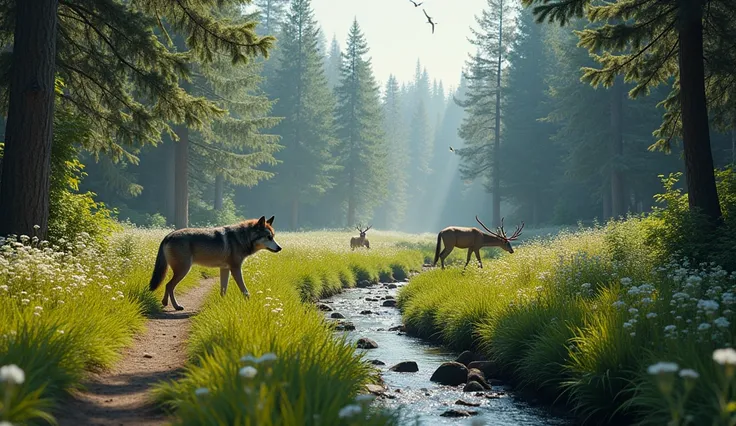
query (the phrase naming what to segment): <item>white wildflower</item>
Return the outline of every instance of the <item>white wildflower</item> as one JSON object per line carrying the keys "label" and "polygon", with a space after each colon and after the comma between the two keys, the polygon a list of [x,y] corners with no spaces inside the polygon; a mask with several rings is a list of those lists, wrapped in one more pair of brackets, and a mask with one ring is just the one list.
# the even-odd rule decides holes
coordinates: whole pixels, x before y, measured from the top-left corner
{"label": "white wildflower", "polygon": [[653,312],[651,312],[646,315],[646,318],[651,319],[656,318],[657,316],[657,314]]}
{"label": "white wildflower", "polygon": [[728,319],[724,317],[719,317],[714,320],[713,323],[716,327],[721,328],[727,328],[731,325]]}
{"label": "white wildflower", "polygon": [[240,362],[257,362],[257,359],[252,355],[248,354],[240,358]]}
{"label": "white wildflower", "polygon": [[258,370],[251,366],[245,366],[247,367],[242,367],[239,371],[239,375],[244,378],[250,379],[256,376]]}
{"label": "white wildflower", "polygon": [[340,418],[352,417],[353,416],[360,413],[363,409],[358,405],[352,404],[344,407],[340,410],[338,414]]}
{"label": "white wildflower", "polygon": [[23,298],[25,299],[21,299],[21,303],[24,305],[27,305],[30,301],[29,299]]}
{"label": "white wildflower", "polygon": [[664,327],[664,331],[667,332],[672,332],[676,331],[677,328],[676,325],[668,325]]}
{"label": "white wildflower", "polygon": [[257,363],[273,361],[275,361],[277,358],[276,354],[275,354],[271,352],[264,354],[254,361]]}
{"label": "white wildflower", "polygon": [[0,367],[0,382],[6,382],[12,384],[20,384],[24,383],[25,379],[25,372],[15,364],[11,364]]}
{"label": "white wildflower", "polygon": [[628,277],[624,277],[620,279],[620,283],[625,286],[627,286],[631,284],[632,283],[632,279]]}
{"label": "white wildflower", "polygon": [[648,374],[655,375],[673,373],[677,372],[679,370],[679,366],[675,363],[671,362],[659,362],[649,366],[647,369]]}
{"label": "white wildflower", "polygon": [[8,285],[0,285],[0,290],[4,291],[8,291],[9,288]]}
{"label": "white wildflower", "polygon": [[650,297],[646,297],[641,299],[641,303],[644,305],[647,305],[652,303],[652,299]]}
{"label": "white wildflower", "polygon": [[591,288],[591,284],[589,283],[584,283],[580,286],[584,289],[589,289]]}
{"label": "white wildflower", "polygon": [[283,311],[283,309],[281,308],[276,308],[271,310],[272,313],[276,313],[277,314]]}
{"label": "white wildflower", "polygon": [[700,309],[707,311],[705,312],[710,312],[715,311],[718,309],[719,305],[716,301],[712,300],[701,300],[703,299],[699,300],[697,304],[697,308]]}
{"label": "white wildflower", "polygon": [[631,315],[635,315],[638,314],[638,309],[631,307],[628,311]]}
{"label": "white wildflower", "polygon": [[43,310],[43,307],[39,306],[35,306],[34,309],[35,311],[39,311]]}
{"label": "white wildflower", "polygon": [[195,395],[197,396],[201,396],[205,395],[209,393],[209,389],[205,388],[199,388],[195,390]]}
{"label": "white wildflower", "polygon": [[683,378],[690,379],[698,379],[699,377],[699,373],[692,369],[683,369],[679,372],[679,376]]}
{"label": "white wildflower", "polygon": [[708,323],[702,323],[698,326],[698,330],[701,331],[705,331],[710,329],[711,327],[712,326]]}
{"label": "white wildflower", "polygon": [[723,349],[718,349],[714,351],[712,356],[714,361],[722,365],[736,365],[736,351],[732,348],[725,348]]}
{"label": "white wildflower", "polygon": [[617,300],[616,302],[613,302],[612,306],[614,306],[616,308],[623,308],[627,305],[626,304],[625,302],[621,300]]}
{"label": "white wildflower", "polygon": [[632,286],[627,292],[628,295],[635,296],[640,294],[640,291],[638,287],[636,286]]}

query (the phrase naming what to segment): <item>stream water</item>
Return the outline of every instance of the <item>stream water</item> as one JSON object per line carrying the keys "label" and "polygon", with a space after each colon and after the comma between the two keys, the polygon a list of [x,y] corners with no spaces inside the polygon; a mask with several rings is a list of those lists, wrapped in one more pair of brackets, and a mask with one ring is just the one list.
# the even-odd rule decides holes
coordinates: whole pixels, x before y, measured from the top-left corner
{"label": "stream water", "polygon": [[[342,314],[345,318],[338,321],[351,322],[356,330],[344,331],[352,342],[364,337],[374,340],[379,346],[374,349],[356,349],[367,352],[366,359],[382,361],[386,365],[379,365],[383,379],[388,388],[386,392],[387,398],[378,398],[373,404],[391,408],[401,408],[403,424],[414,424],[417,419],[421,425],[451,424],[456,425],[522,425],[526,426],[549,425],[572,425],[570,419],[557,417],[541,408],[534,407],[515,397],[513,391],[505,386],[492,386],[492,390],[477,395],[473,392],[463,392],[461,387],[443,386],[430,381],[430,376],[442,363],[455,360],[458,354],[397,331],[388,330],[403,323],[398,308],[382,306],[386,296],[396,297],[398,289],[406,283],[397,283],[397,289],[382,284],[366,288],[347,289],[340,294],[322,301],[334,310],[325,313],[328,318],[334,313]],[[390,371],[390,367],[402,361],[416,361],[419,372],[405,373]],[[469,417],[456,418],[442,417],[442,413],[453,409],[477,413]],[[455,404],[459,399],[480,406],[464,406]]]}

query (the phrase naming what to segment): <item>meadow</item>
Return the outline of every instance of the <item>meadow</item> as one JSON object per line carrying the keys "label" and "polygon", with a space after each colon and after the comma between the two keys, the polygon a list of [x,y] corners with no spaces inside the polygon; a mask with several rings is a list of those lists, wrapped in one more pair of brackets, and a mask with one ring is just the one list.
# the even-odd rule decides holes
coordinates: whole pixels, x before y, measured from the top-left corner
{"label": "meadow", "polygon": [[[249,301],[232,289],[223,301],[214,287],[204,310],[194,319],[192,335],[188,344],[191,363],[181,381],[161,385],[155,394],[163,405],[176,408],[180,423],[225,417],[227,423],[239,421],[241,413],[251,413],[259,425],[297,419],[310,423],[318,412],[325,418],[354,413],[366,407],[367,401],[354,401],[364,384],[376,380],[375,371],[355,356],[353,347],[333,334],[331,327],[311,302],[364,279],[373,282],[407,278],[409,272],[421,269],[423,254],[418,250],[397,247],[398,241],[420,242],[397,234],[379,232],[372,240],[375,250],[350,252],[348,233],[314,232],[276,235],[278,240],[286,249],[277,255],[262,252],[247,260],[243,272],[252,295]],[[146,316],[160,310],[161,288],[153,293],[146,290],[159,241],[169,231],[127,228],[98,243],[82,232],[74,241],[59,240],[54,246],[30,237],[3,240],[0,246],[0,366],[4,366],[0,376],[0,420],[16,423],[54,422],[53,409],[72,391],[78,388],[87,373],[107,370],[121,357],[120,353],[145,326]],[[251,382],[259,397],[240,398],[243,388],[239,385],[247,359],[258,372]],[[176,289],[183,293],[214,271],[196,267]],[[380,415],[363,410],[364,417],[354,421],[387,423],[393,415]],[[252,360],[264,354],[275,354],[276,359],[264,364]],[[198,402],[206,388],[208,404]],[[310,390],[305,400],[304,387]]]}
{"label": "meadow", "polygon": [[[87,372],[103,370],[112,366],[120,357],[120,350],[131,342],[133,335],[143,330],[146,315],[159,310],[162,291],[151,293],[147,289],[152,259],[166,230],[127,229],[110,237],[103,247],[83,232],[72,241],[59,240],[54,246],[30,237],[10,238],[0,242],[0,365],[15,365],[25,373],[21,384],[8,380],[0,388],[3,403],[0,420],[24,422],[36,417],[52,422],[51,410],[66,394],[77,388]],[[201,270],[197,268],[179,285],[183,291],[201,281]]]}
{"label": "meadow", "polygon": [[553,238],[527,241],[511,255],[504,254],[478,268],[433,269],[412,279],[397,298],[409,332],[443,343],[458,350],[476,349],[495,361],[505,378],[549,401],[565,404],[583,420],[651,424],[685,424],[698,418],[698,424],[733,424],[734,395],[732,366],[722,358],[714,360],[714,350],[734,344],[736,289],[736,275],[712,263],[693,264],[679,256],[660,264],[661,254],[647,244],[652,219],[633,219],[573,232],[563,232]]}

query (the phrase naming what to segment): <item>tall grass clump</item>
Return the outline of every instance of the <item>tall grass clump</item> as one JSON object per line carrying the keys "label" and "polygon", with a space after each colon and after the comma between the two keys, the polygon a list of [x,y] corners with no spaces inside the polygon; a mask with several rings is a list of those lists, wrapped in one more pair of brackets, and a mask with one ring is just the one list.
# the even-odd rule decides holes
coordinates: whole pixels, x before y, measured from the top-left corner
{"label": "tall grass clump", "polygon": [[376,371],[355,352],[355,347],[343,338],[336,336],[330,324],[311,302],[337,292],[362,280],[375,281],[405,276],[421,267],[422,257],[419,251],[396,249],[390,241],[372,243],[372,250],[350,251],[348,234],[316,232],[276,235],[284,250],[278,254],[260,253],[245,261],[243,274],[252,296],[246,300],[238,292],[229,292],[225,298],[213,294],[193,321],[189,344],[190,362],[182,379],[159,385],[156,391],[157,399],[176,414],[176,424],[254,424],[263,425],[286,424],[397,424],[398,416],[367,409],[370,398],[359,395],[366,383],[376,380]]}
{"label": "tall grass clump", "polygon": [[[158,296],[146,289],[161,232],[128,230],[109,237],[104,246],[83,232],[71,242],[61,238],[53,245],[28,236],[13,237],[0,241],[0,367],[12,364],[25,373],[25,380],[9,390],[0,385],[0,401],[5,401],[0,412],[0,419],[18,423],[28,421],[30,417],[47,419],[54,402],[79,384],[86,371],[108,368],[119,358],[121,349],[130,343],[134,334],[142,329],[145,319],[144,314],[159,309]],[[198,281],[196,274],[190,274],[186,285]]]}
{"label": "tall grass clump", "polygon": [[[686,370],[687,386],[691,389],[681,411],[708,424],[719,424],[723,413],[717,401],[736,397],[731,387],[724,398],[722,388],[713,385],[723,376],[722,367],[711,359],[713,350],[734,345],[735,319],[732,305],[736,302],[736,275],[713,263],[697,263],[678,256],[662,262],[663,248],[653,246],[648,237],[660,218],[630,219],[572,233],[564,233],[547,241],[532,241],[519,247],[513,255],[505,255],[486,264],[483,270],[454,268],[430,271],[414,278],[400,293],[398,299],[408,330],[419,335],[436,339],[459,350],[476,348],[497,363],[503,373],[518,384],[552,400],[568,404],[583,420],[641,422],[648,424],[665,424],[672,420],[672,398],[664,398],[658,383],[648,371],[649,366],[660,361],[674,362]],[[691,379],[689,370],[696,371],[702,380]]]}

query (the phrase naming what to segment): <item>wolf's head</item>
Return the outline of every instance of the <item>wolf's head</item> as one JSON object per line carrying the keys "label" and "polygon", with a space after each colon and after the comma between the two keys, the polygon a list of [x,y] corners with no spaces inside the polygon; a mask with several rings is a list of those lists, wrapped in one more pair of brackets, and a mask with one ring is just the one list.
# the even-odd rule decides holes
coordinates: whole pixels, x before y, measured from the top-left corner
{"label": "wolf's head", "polygon": [[274,231],[272,225],[274,219],[274,215],[266,221],[265,216],[261,216],[253,228],[255,234],[254,243],[254,247],[257,251],[262,249],[266,249],[275,253],[282,250],[281,246],[274,240]]}

